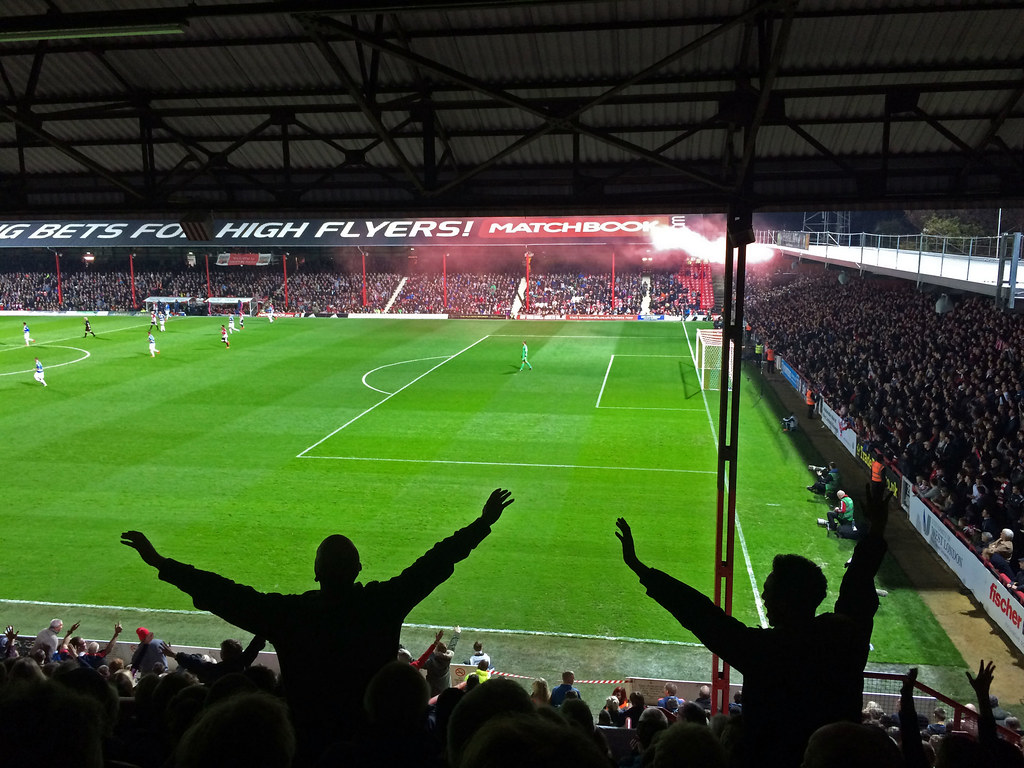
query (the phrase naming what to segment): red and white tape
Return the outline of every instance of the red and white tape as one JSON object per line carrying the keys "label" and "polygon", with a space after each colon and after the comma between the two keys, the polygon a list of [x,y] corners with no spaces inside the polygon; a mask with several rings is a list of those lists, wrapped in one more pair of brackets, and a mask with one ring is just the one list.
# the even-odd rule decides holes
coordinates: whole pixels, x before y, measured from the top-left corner
{"label": "red and white tape", "polygon": [[[624,684],[626,680],[575,680],[573,684]],[[534,677],[519,675],[498,671],[493,671],[491,675],[522,679],[535,679]]]}

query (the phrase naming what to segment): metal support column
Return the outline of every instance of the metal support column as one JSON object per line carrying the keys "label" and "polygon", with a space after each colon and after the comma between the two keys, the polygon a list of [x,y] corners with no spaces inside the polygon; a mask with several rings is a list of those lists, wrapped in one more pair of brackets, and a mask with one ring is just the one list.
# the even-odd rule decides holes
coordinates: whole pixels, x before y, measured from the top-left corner
{"label": "metal support column", "polygon": [[[732,614],[735,526],[735,513],[739,401],[742,377],[743,307],[745,292],[745,272],[746,246],[754,241],[751,210],[735,205],[730,208],[726,248],[722,340],[722,362],[718,428],[718,455],[714,602],[728,615]],[[728,713],[729,693],[729,666],[714,653],[712,681],[712,713]]]}

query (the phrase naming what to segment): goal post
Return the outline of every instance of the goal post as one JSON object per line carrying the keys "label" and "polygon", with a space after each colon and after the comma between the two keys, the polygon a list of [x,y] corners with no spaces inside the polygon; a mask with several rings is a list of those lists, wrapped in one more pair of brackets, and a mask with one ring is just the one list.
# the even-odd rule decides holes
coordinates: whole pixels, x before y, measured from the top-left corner
{"label": "goal post", "polygon": [[[721,330],[713,329],[697,329],[695,356],[694,362],[697,374],[702,390],[720,390],[721,386],[723,351],[722,334]],[[732,374],[734,347],[730,344],[728,371],[728,389],[732,389]]]}

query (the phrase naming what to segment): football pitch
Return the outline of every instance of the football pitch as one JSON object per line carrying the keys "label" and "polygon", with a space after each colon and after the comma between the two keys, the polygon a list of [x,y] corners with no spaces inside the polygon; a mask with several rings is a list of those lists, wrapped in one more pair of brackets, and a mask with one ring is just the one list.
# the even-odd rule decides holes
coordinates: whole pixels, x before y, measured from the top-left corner
{"label": "football pitch", "polygon": [[[141,529],[163,554],[267,591],[299,592],[314,588],[312,565],[316,545],[329,533],[345,533],[360,548],[364,582],[394,576],[442,538],[475,519],[492,488],[510,488],[516,500],[477,550],[408,618],[414,653],[431,628],[460,624],[475,636],[543,638],[548,661],[574,655],[573,642],[598,643],[597,661],[577,676],[666,676],[664,660],[645,662],[655,648],[659,656],[684,653],[696,640],[650,599],[623,563],[614,520],[623,515],[632,525],[641,559],[713,594],[718,394],[701,392],[691,358],[695,323],[371,320],[251,318],[226,348],[220,341],[220,318],[174,318],[156,338],[160,354],[151,358],[146,341],[149,317],[94,317],[95,337],[83,338],[80,317],[29,317],[34,345],[25,347],[19,317],[0,317],[0,425],[5,443],[2,541],[6,564],[0,617],[30,636],[54,616],[83,623],[83,635],[105,639],[115,618],[131,629],[144,623],[173,644],[216,645],[224,636],[245,636],[195,608],[118,540],[121,530]],[[825,505],[806,491],[808,454],[778,428],[779,408],[754,371],[741,383],[734,615],[748,624],[763,622],[757,595],[776,552],[797,552],[821,564],[829,578],[831,607],[853,545],[827,537],[814,523]],[[888,592],[876,620],[871,663],[963,668],[963,659],[890,558],[878,581]],[[46,388],[31,377],[37,355],[46,369]],[[527,342],[533,370],[519,371],[522,342]],[[647,649],[616,663],[615,648]]]}

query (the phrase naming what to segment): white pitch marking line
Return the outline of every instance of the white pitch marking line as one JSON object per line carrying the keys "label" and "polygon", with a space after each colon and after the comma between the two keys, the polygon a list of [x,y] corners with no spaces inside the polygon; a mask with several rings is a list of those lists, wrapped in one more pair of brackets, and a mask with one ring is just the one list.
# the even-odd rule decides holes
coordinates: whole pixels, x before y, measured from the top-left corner
{"label": "white pitch marking line", "polygon": [[389,364],[383,365],[366,372],[363,376],[361,380],[364,386],[385,395],[392,395],[396,393],[381,390],[370,385],[366,381],[367,377],[376,372],[385,368],[409,363],[429,360],[446,358],[446,356],[436,356],[432,357],[401,361]]}
{"label": "white pitch marking line", "polygon": [[701,412],[703,409],[695,408],[672,408],[650,407],[618,406],[604,406],[598,405],[596,408],[614,410],[632,410],[655,411],[693,412]]}
{"label": "white pitch marking line", "polygon": [[393,397],[446,363],[490,337],[484,336],[451,356],[446,357],[439,363],[397,390],[393,393],[389,394],[378,402],[365,410],[299,453],[295,458],[302,458],[305,454],[375,409]]}
{"label": "white pitch marking line", "polygon": [[[762,628],[767,628],[768,624],[756,579],[738,514],[735,517],[736,529],[754,597],[755,606],[758,613]],[[704,401],[709,423],[713,437],[715,434],[714,423],[711,416],[705,391],[701,390]],[[695,359],[693,347],[687,330],[684,324],[684,332],[691,355]]]}
{"label": "white pitch marking line", "polygon": [[610,357],[609,362],[597,399],[595,407],[600,408],[601,400],[615,356],[613,353]]}
{"label": "white pitch marking line", "polygon": [[[90,357],[92,355],[87,351],[79,348],[54,344],[47,344],[46,348],[58,348],[71,349],[83,353],[83,356],[74,360],[45,366],[45,370],[48,370],[80,362]],[[22,371],[16,371],[0,374],[0,376],[18,375],[30,373],[35,371],[34,365],[32,368]]]}
{"label": "white pitch marking line", "polygon": [[[615,636],[527,630],[468,627],[463,627],[465,631],[492,634],[557,637],[614,641],[626,641],[671,646],[704,647],[701,643]],[[141,607],[60,602],[45,602],[15,599],[0,598],[0,604],[25,605],[96,610],[108,610],[122,612],[202,616],[215,616],[209,611],[178,609],[145,608]],[[427,624],[403,623],[404,628],[436,630],[442,627]]]}
{"label": "white pitch marking line", "polygon": [[639,340],[671,341],[670,337],[650,336],[612,336],[590,335],[565,335],[559,334],[555,335],[545,334],[490,334],[491,337],[498,338],[535,338],[552,340],[567,339],[589,339],[606,341],[607,340],[618,340],[622,339]]}
{"label": "white pitch marking line", "polygon": [[459,460],[439,460],[403,458],[362,457],[350,456],[324,456],[308,455],[304,453],[296,458],[351,461],[409,463],[455,465],[543,468],[578,469],[587,470],[655,472],[712,475],[717,474],[717,470],[700,470],[669,468],[631,467],[590,465],[502,462],[471,461]]}
{"label": "white pitch marking line", "polygon": [[178,609],[159,609],[111,605],[95,604],[83,604],[60,602],[45,602],[15,599],[0,598],[0,603],[21,605],[44,606],[66,608],[99,609],[132,612],[195,615],[214,615],[206,611]]}

